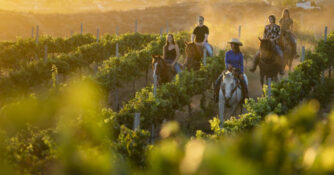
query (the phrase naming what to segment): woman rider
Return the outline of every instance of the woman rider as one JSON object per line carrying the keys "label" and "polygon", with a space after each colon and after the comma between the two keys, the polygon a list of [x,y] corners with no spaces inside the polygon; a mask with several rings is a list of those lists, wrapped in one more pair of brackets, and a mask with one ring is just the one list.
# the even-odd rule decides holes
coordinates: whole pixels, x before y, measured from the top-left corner
{"label": "woman rider", "polygon": [[175,61],[180,57],[179,46],[175,42],[174,37],[172,34],[168,34],[166,39],[166,43],[164,47],[163,48],[163,57],[166,63],[172,66],[174,69],[176,73],[180,73],[181,71],[180,65]]}
{"label": "woman rider", "polygon": [[294,53],[294,54],[292,55],[297,56],[296,45],[296,40],[293,34],[292,33],[293,25],[293,21],[290,17],[290,14],[288,9],[284,9],[282,15],[282,16],[279,22],[280,23],[281,31],[285,33],[289,42],[291,45],[292,49]]}
{"label": "woman rider", "polygon": [[[237,77],[239,78],[242,90],[243,93],[245,98],[248,98],[248,90],[244,73],[244,66],[243,62],[244,58],[243,55],[240,50],[240,46],[242,46],[242,43],[238,40],[240,39],[233,38],[232,41],[228,42],[231,44],[231,50],[225,53],[225,66],[227,70],[231,71],[236,70]],[[216,81],[215,85],[216,99],[217,100],[218,93],[217,93],[219,90],[219,86],[223,75],[220,75]]]}
{"label": "woman rider", "polygon": [[[276,46],[275,48],[277,53],[280,58],[280,62],[282,66],[283,64],[283,53],[281,49],[278,44],[278,42],[280,35],[280,25],[279,27],[276,23],[276,18],[274,15],[270,15],[269,18],[269,20],[270,24],[265,26],[264,35],[264,39],[268,39],[272,41],[275,45]],[[254,59],[252,69],[251,67],[250,71],[253,72],[256,70],[256,66],[258,65],[260,60],[260,56],[259,52],[257,52]],[[284,68],[285,67],[281,66],[280,74],[283,75],[284,75]]]}

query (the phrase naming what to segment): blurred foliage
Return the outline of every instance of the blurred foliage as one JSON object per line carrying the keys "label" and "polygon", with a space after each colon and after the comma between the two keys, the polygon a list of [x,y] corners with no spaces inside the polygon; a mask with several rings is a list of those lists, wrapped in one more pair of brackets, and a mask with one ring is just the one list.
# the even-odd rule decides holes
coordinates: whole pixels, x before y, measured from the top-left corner
{"label": "blurred foliage", "polygon": [[[3,101],[5,97],[14,97],[18,94],[25,94],[29,93],[31,88],[48,82],[52,77],[52,68],[54,64],[57,68],[59,74],[68,75],[73,72],[82,68],[89,67],[93,63],[98,63],[108,59],[111,56],[116,55],[116,44],[119,43],[119,54],[121,55],[145,48],[147,44],[157,39],[158,35],[150,34],[129,33],[118,36],[120,37],[108,35],[103,36],[99,42],[95,42],[77,47],[73,52],[67,54],[65,53],[58,55],[53,55],[49,56],[46,62],[42,59],[33,61],[23,65],[17,70],[10,71],[8,76],[0,77],[0,90],[4,93],[0,93]],[[71,47],[69,44],[63,47]]]}
{"label": "blurred foliage", "polygon": [[[156,141],[154,145],[150,145],[150,134],[147,130],[151,128],[152,124],[161,123],[164,118],[173,119],[174,111],[188,105],[193,95],[203,93],[220,73],[224,68],[223,51],[219,56],[208,58],[206,66],[202,66],[199,71],[185,71],[172,82],[158,87],[157,96],[153,97],[151,87],[144,88],[136,94],[135,98],[129,101],[119,113],[103,108],[103,102],[105,95],[103,89],[97,81],[89,77],[84,77],[54,88],[38,96],[33,95],[4,105],[0,110],[0,174],[150,174],[334,174],[334,110],[325,120],[320,120],[317,115],[320,105],[318,101],[312,100],[301,105],[301,101],[314,96],[321,101],[325,101],[329,98],[324,93],[331,92],[333,85],[332,80],[324,80],[329,83],[321,84],[321,74],[331,63],[334,55],[323,53],[329,50],[320,51],[323,46],[320,42],[316,53],[308,53],[306,61],[298,66],[288,78],[272,85],[272,98],[268,99],[265,95],[257,101],[249,101],[246,105],[249,112],[238,119],[223,122],[224,128],[220,128],[220,121],[216,117],[210,121],[212,134],[197,131],[196,138],[190,138],[182,133],[181,128],[177,122],[168,122],[163,124],[160,131],[160,139]],[[134,112],[141,112],[141,130],[131,130]],[[326,42],[331,42],[332,34]],[[62,70],[56,64],[58,71]]]}

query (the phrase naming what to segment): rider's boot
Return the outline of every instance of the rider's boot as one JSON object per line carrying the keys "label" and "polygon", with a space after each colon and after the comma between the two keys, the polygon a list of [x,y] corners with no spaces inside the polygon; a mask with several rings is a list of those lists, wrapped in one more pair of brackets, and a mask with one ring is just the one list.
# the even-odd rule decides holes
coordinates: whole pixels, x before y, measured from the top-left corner
{"label": "rider's boot", "polygon": [[260,56],[259,52],[257,52],[254,58],[252,67],[249,69],[249,71],[254,72],[255,71],[258,64],[259,64]]}
{"label": "rider's boot", "polygon": [[279,73],[280,75],[284,75],[285,73],[285,67],[283,53],[281,49],[277,44],[276,47],[276,51],[278,55],[280,60],[279,59],[280,63],[280,68]]}
{"label": "rider's boot", "polygon": [[248,89],[246,83],[244,79],[243,78],[240,82],[241,84],[241,88],[244,95],[244,98],[249,98],[248,91]]}
{"label": "rider's boot", "polygon": [[299,56],[297,53],[297,44],[295,39],[293,37],[291,43],[291,44],[294,57],[294,58],[298,58]]}

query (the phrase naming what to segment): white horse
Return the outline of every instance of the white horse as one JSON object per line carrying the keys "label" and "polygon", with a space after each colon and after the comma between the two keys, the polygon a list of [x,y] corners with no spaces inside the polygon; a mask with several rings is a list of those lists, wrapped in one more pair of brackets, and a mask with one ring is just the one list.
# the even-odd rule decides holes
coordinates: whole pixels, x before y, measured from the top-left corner
{"label": "white horse", "polygon": [[[228,71],[226,71],[223,75],[223,80],[221,81],[219,93],[219,117],[222,125],[225,120],[225,119],[229,119],[232,115],[235,115],[238,108],[239,106],[241,109],[241,113],[242,111],[242,100],[244,99],[240,83],[238,81],[234,76],[232,72]],[[247,77],[244,73],[243,76],[246,81],[246,85],[248,86],[248,81]]]}

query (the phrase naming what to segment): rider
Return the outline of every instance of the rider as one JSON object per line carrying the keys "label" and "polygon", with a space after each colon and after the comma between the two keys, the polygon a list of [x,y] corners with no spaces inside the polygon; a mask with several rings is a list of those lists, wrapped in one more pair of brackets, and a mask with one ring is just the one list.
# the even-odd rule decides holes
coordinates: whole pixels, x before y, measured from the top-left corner
{"label": "rider", "polygon": [[296,40],[293,34],[292,33],[293,25],[293,21],[290,17],[290,14],[288,9],[284,9],[282,15],[282,16],[279,22],[281,27],[282,32],[285,32],[288,40],[289,40],[291,46],[294,53],[294,54],[292,55],[297,56],[296,45]]}
{"label": "rider", "polygon": [[[241,88],[245,98],[249,98],[248,94],[248,90],[244,73],[244,68],[243,59],[244,59],[243,55],[240,50],[240,46],[244,45],[238,40],[240,39],[233,38],[232,41],[228,42],[231,44],[231,50],[225,53],[225,67],[230,71],[236,70],[234,73],[238,74],[236,75],[239,79],[240,80]],[[222,79],[223,75],[222,73],[218,78],[215,83],[215,92],[217,96],[219,89],[219,85]]]}
{"label": "rider", "polygon": [[[270,24],[265,26],[264,35],[264,39],[270,39],[275,45],[276,46],[275,49],[280,58],[281,66],[280,74],[282,75],[284,74],[283,57],[283,53],[279,45],[278,46],[278,42],[280,35],[280,26],[276,24],[275,25],[276,19],[277,18],[273,15],[271,15],[270,14],[269,19]],[[259,63],[260,58],[260,54],[258,51],[255,56],[255,58],[253,62],[253,67],[249,70],[253,73],[256,69],[256,67]]]}
{"label": "rider", "polygon": [[181,70],[180,65],[176,62],[180,55],[179,47],[177,43],[175,42],[174,37],[172,34],[168,34],[166,39],[166,43],[163,48],[163,57],[166,63],[172,66],[177,74],[181,72]]}
{"label": "rider", "polygon": [[193,43],[195,38],[195,43],[198,45],[200,45],[206,48],[207,52],[208,52],[209,56],[213,56],[213,52],[211,47],[208,42],[209,29],[208,28],[205,24],[204,26],[204,18],[203,16],[199,16],[198,22],[199,22],[198,26],[194,29],[191,39],[191,40]]}

